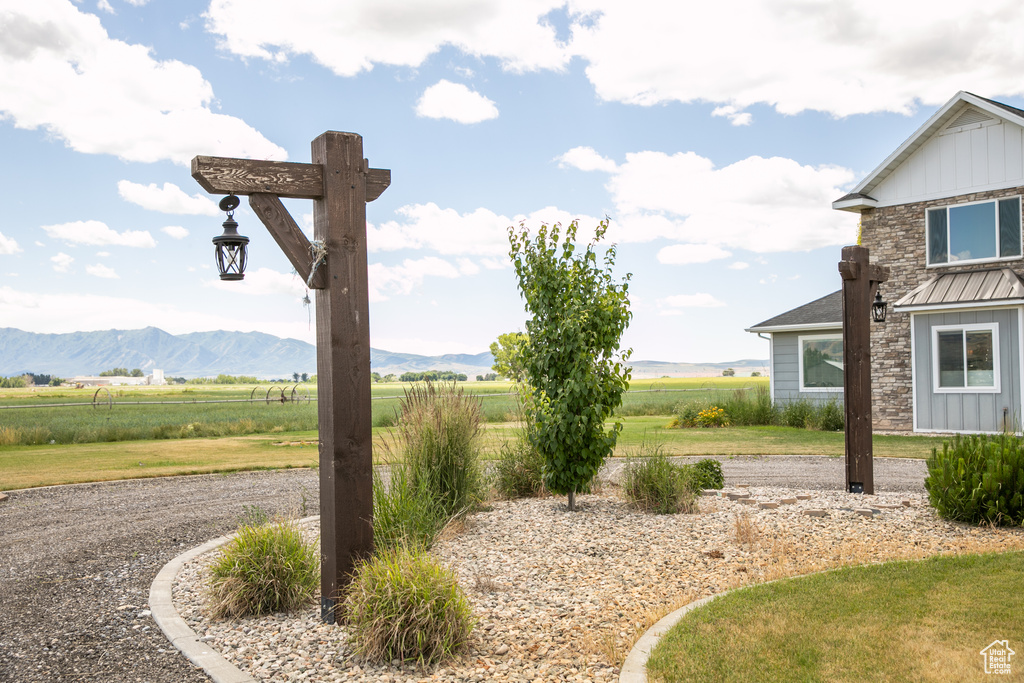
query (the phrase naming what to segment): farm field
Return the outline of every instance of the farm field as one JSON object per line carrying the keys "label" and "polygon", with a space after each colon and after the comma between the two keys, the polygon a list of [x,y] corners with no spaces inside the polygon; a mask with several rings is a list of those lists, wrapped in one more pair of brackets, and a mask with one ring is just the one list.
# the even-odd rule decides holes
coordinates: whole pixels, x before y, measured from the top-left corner
{"label": "farm field", "polygon": [[[0,389],[0,446],[66,444],[139,440],[195,438],[315,430],[317,426],[316,388],[313,384],[265,385],[177,385],[162,387],[63,388]],[[714,399],[725,394],[766,384],[767,378],[720,378],[682,378],[635,381],[626,395],[618,415],[671,415],[678,402],[700,398]],[[481,397],[485,421],[499,423],[515,419],[516,403],[510,382],[460,383],[465,392]],[[372,422],[378,428],[393,425],[398,401],[410,384],[392,383],[372,386]]]}

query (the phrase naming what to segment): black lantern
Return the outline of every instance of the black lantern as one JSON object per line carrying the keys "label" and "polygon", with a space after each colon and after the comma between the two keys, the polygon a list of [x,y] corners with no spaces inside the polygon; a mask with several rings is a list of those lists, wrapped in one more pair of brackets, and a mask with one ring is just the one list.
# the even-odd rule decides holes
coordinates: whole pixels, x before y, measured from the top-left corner
{"label": "black lantern", "polygon": [[219,208],[227,213],[227,218],[222,225],[224,231],[222,235],[213,238],[218,271],[222,280],[243,280],[247,257],[247,245],[250,239],[237,233],[238,224],[233,218],[233,212],[240,204],[239,198],[233,194],[225,197],[219,203]]}
{"label": "black lantern", "polygon": [[880,288],[876,291],[876,295],[871,307],[872,319],[874,322],[881,323],[885,323],[888,303],[882,299]]}

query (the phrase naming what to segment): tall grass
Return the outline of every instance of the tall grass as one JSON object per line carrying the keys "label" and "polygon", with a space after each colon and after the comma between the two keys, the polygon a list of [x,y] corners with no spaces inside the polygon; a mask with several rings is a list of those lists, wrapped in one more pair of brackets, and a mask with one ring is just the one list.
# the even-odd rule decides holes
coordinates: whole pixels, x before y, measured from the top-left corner
{"label": "tall grass", "polygon": [[708,397],[693,399],[676,405],[675,412],[679,425],[684,427],[703,426],[698,418],[702,411],[715,407],[725,410],[724,418],[732,426],[785,426],[824,431],[843,431],[845,414],[843,406],[836,398],[824,403],[802,400],[773,403],[768,386],[761,385],[751,389],[742,389],[712,398]]}
{"label": "tall grass", "polygon": [[670,514],[680,512],[696,512],[699,492],[695,480],[693,469],[672,463],[665,454],[662,445],[644,441],[628,458],[624,470],[622,484],[623,493],[633,506],[643,511],[661,514]]}
{"label": "tall grass", "polygon": [[402,403],[397,431],[400,438],[403,462],[413,487],[425,486],[445,514],[453,516],[468,510],[480,501],[483,481],[477,442],[481,423],[480,400],[466,393],[455,384],[437,384],[428,382],[408,389]]}
{"label": "tall grass", "polygon": [[388,481],[376,474],[374,482],[374,530],[378,545],[383,548],[396,548],[404,545],[429,548],[439,532],[450,520],[472,509],[482,500],[484,484],[478,441],[481,419],[478,399],[465,393],[457,385],[427,383],[409,388],[402,400],[398,420],[391,439],[384,442],[385,448],[395,451]]}

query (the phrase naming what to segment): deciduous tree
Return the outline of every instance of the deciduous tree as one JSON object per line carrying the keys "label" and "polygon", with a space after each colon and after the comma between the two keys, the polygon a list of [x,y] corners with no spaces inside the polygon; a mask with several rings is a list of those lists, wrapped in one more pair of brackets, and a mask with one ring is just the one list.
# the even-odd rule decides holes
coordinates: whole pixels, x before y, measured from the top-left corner
{"label": "deciduous tree", "polygon": [[532,238],[523,224],[518,232],[510,227],[511,256],[528,313],[532,316],[526,323],[528,340],[523,349],[524,377],[530,392],[527,409],[532,421],[529,438],[544,457],[543,477],[546,488],[555,493],[569,496],[569,510],[575,510],[575,493],[583,489],[595,476],[613,450],[622,425],[616,422],[609,431],[604,424],[621,402],[630,377],[630,369],[624,365],[631,351],[620,351],[620,339],[631,318],[628,295],[629,273],[618,283],[612,275],[616,253],[614,245],[607,250],[600,264],[596,248],[609,226],[606,219],[596,228],[594,240],[579,254],[575,242],[578,225],[574,220],[561,236],[559,225],[541,227]]}

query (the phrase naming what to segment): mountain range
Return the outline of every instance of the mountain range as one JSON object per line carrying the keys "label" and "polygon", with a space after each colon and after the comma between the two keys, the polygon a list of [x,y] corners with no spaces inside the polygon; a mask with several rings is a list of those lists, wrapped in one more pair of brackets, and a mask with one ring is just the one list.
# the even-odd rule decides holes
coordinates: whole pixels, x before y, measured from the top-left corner
{"label": "mountain range", "polygon": [[[159,368],[167,376],[191,378],[222,374],[255,376],[261,378],[289,378],[294,372],[316,374],[316,348],[309,343],[258,332],[212,331],[173,335],[154,327],[136,330],[112,330],[55,334],[32,333],[12,328],[0,328],[0,376],[12,376],[32,372],[67,377],[91,375],[114,368],[141,369],[146,375]],[[448,354],[432,356],[393,352],[371,348],[371,370],[382,375],[431,370],[452,370],[473,377],[492,372],[493,358],[489,352],[474,354]],[[722,370],[731,366],[739,376],[755,370],[765,374],[768,362],[760,360],[743,360],[732,363],[674,363],[654,361],[632,362],[634,378],[670,376],[720,376]]]}

